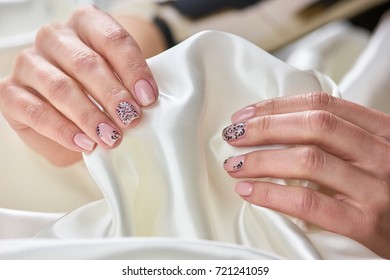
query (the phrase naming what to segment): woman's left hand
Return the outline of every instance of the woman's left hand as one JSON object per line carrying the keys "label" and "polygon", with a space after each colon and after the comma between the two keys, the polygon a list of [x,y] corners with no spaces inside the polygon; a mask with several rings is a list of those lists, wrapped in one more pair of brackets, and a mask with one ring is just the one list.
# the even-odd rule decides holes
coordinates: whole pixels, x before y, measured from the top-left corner
{"label": "woman's left hand", "polygon": [[227,159],[224,164],[225,169],[233,178],[271,178],[308,180],[321,186],[323,191],[297,186],[284,186],[264,181],[246,180],[238,183],[234,189],[242,198],[250,203],[273,209],[317,225],[325,229],[351,238],[361,243],[382,257],[390,258],[390,116],[326,94],[317,92],[301,95],[267,100],[240,110],[232,116],[233,124],[223,130],[223,139],[235,147],[284,144],[289,146],[282,149],[264,149]]}

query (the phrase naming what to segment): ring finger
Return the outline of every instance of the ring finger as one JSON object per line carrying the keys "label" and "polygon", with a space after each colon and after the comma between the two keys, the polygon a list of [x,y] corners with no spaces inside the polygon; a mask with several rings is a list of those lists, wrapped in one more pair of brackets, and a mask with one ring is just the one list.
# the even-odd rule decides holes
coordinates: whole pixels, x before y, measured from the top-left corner
{"label": "ring finger", "polygon": [[381,151],[382,145],[378,138],[363,129],[328,112],[327,111],[308,111],[255,117],[245,122],[232,124],[223,130],[222,135],[225,141],[234,146],[250,146],[274,144],[288,144],[295,145],[300,144],[311,145],[315,145],[325,151],[343,159],[358,164],[365,161],[377,150]]}
{"label": "ring finger", "polygon": [[332,155],[321,150],[314,146],[300,146],[286,149],[256,151],[247,154],[229,158],[224,162],[224,168],[232,177],[239,178],[264,178],[303,179],[312,181],[322,186],[332,189],[337,192],[343,194],[348,198],[359,201],[367,200],[367,197],[372,197],[372,188],[366,188],[367,184],[372,186],[373,176],[365,172],[359,168]]}

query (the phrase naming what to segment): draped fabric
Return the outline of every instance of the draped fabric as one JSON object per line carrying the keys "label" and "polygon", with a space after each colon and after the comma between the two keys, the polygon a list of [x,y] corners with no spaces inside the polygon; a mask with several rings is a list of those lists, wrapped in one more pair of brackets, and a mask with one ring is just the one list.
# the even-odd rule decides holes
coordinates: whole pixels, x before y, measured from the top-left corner
{"label": "draped fabric", "polygon": [[[374,259],[378,257],[368,249],[354,241],[269,209],[248,204],[233,192],[236,181],[227,175],[222,166],[225,158],[265,147],[235,148],[222,141],[221,132],[230,122],[231,114],[245,106],[265,99],[314,91],[323,91],[390,113],[389,81],[383,73],[389,73],[390,61],[387,52],[390,40],[390,18],[387,16],[369,42],[347,47],[346,52],[353,46],[355,59],[350,57],[343,73],[327,66],[337,62],[341,56],[334,56],[326,46],[347,38],[348,27],[341,33],[331,35],[320,47],[305,43],[306,52],[287,52],[294,67],[278,59],[239,37],[219,32],[204,32],[147,61],[159,85],[160,97],[156,104],[145,110],[142,123],[127,132],[120,147],[110,152],[98,147],[93,153],[84,155],[84,161],[92,177],[102,192],[104,199],[89,203],[67,214],[0,209],[0,259],[253,259],[272,259],[276,258],[299,259]],[[336,75],[339,86],[326,76],[310,69],[315,68],[308,62],[307,57],[317,57],[314,67],[332,76]],[[309,181],[290,181],[289,184],[314,187]]]}
{"label": "draped fabric", "polygon": [[86,237],[157,236],[191,239],[205,239],[239,244],[272,252],[287,258],[320,258],[319,253],[299,228],[284,216],[272,211],[245,203],[233,191],[235,180],[231,179],[222,168],[222,163],[227,157],[254,149],[237,149],[226,144],[221,137],[221,130],[229,124],[231,113],[249,104],[273,97],[313,91],[323,91],[338,95],[335,85],[324,76],[310,72],[298,71],[251,44],[235,36],[214,32],[206,32],[198,35],[148,62],[160,87],[160,97],[158,103],[146,111],[141,125],[129,131],[118,149],[108,151],[100,148],[85,157],[87,167],[107,199],[99,203],[88,205],[73,212],[37,235],[41,237],[73,238]]}

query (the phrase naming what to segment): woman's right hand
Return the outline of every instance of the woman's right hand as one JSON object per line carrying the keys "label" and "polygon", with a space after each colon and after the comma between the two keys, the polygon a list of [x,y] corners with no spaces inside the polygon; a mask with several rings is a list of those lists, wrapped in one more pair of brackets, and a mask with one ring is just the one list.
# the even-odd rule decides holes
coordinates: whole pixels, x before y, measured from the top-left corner
{"label": "woman's right hand", "polygon": [[[65,24],[50,24],[43,27],[38,33],[33,46],[23,51],[16,60],[12,74],[0,81],[0,110],[11,126],[26,143],[53,163],[59,165],[67,165],[81,159],[81,152],[92,151],[97,144],[110,149],[119,145],[123,130],[133,127],[138,123],[142,114],[141,107],[154,103],[158,96],[157,86],[137,44],[127,31],[109,15],[92,6],[77,9]],[[105,111],[100,110],[94,101],[101,105]]]}

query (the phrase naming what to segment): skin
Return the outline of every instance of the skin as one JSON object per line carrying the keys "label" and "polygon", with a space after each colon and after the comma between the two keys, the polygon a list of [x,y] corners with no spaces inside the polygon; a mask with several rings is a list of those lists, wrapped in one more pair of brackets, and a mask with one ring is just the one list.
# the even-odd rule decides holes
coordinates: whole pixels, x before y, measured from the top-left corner
{"label": "skin", "polygon": [[[246,201],[253,204],[270,208],[315,224],[328,230],[351,238],[361,243],[382,257],[390,258],[390,116],[326,94],[317,92],[308,94],[272,99],[248,106],[232,116],[232,123],[245,123],[246,131],[241,138],[227,141],[235,147],[286,144],[287,148],[275,150],[261,150],[238,156],[243,162],[242,168],[234,171],[229,164],[225,164],[225,168],[231,177],[248,179],[236,184],[235,190]],[[267,177],[273,178],[309,180],[321,186],[320,191],[298,186],[283,186],[268,182],[260,182],[255,179]]]}
{"label": "skin", "polygon": [[[232,170],[228,163],[224,167],[231,177],[244,178],[236,187],[237,192],[247,202],[273,209],[300,218],[329,230],[352,238],[366,246],[382,257],[390,259],[390,116],[322,93],[311,93],[297,96],[272,99],[248,106],[232,116],[232,123],[245,122],[245,132],[240,139],[228,140],[229,144],[237,147],[285,144],[288,148],[277,150],[262,150],[240,156],[243,162],[239,169]],[[143,105],[135,94],[134,85],[138,80],[147,80],[156,94],[150,104],[158,97],[158,88],[144,59],[167,49],[162,36],[153,24],[131,17],[113,17],[93,7],[79,8],[65,24],[48,24],[40,30],[32,47],[22,52],[16,62],[12,74],[0,81],[0,110],[12,127],[30,147],[56,165],[65,166],[79,161],[84,150],[75,144],[74,137],[80,133],[84,134],[96,145],[111,149],[120,145],[120,138],[112,147],[106,144],[96,135],[96,126],[100,123],[109,124],[120,133],[137,125],[142,118],[133,121],[128,127],[121,122],[115,112],[118,103],[124,101],[132,103],[141,115]],[[255,180],[264,177],[309,180],[321,186],[320,190],[295,186],[284,186]],[[105,106],[105,115],[91,102],[86,93]]]}
{"label": "skin", "polygon": [[[41,28],[32,47],[23,51],[17,59],[12,74],[0,81],[0,110],[11,126],[30,147],[54,164],[60,166],[69,165],[81,160],[81,152],[87,152],[75,143],[75,136],[81,133],[92,143],[111,149],[120,145],[120,139],[110,146],[103,142],[95,131],[99,123],[106,123],[122,135],[123,131],[135,126],[141,118],[137,119],[127,126],[121,121],[116,113],[116,108],[120,102],[125,101],[133,105],[141,116],[143,106],[148,104],[142,104],[135,94],[135,85],[137,81],[144,80],[150,84],[154,93],[152,103],[158,98],[158,88],[144,58],[162,51],[165,47],[161,36],[153,24],[132,18],[121,18],[123,26],[107,14],[92,6],[81,8],[75,11],[68,21],[63,24],[49,24]],[[99,110],[88,97],[86,93],[92,96],[99,104],[103,105],[106,114]],[[141,42],[140,47],[134,38]],[[133,38],[129,33],[135,33]]]}

